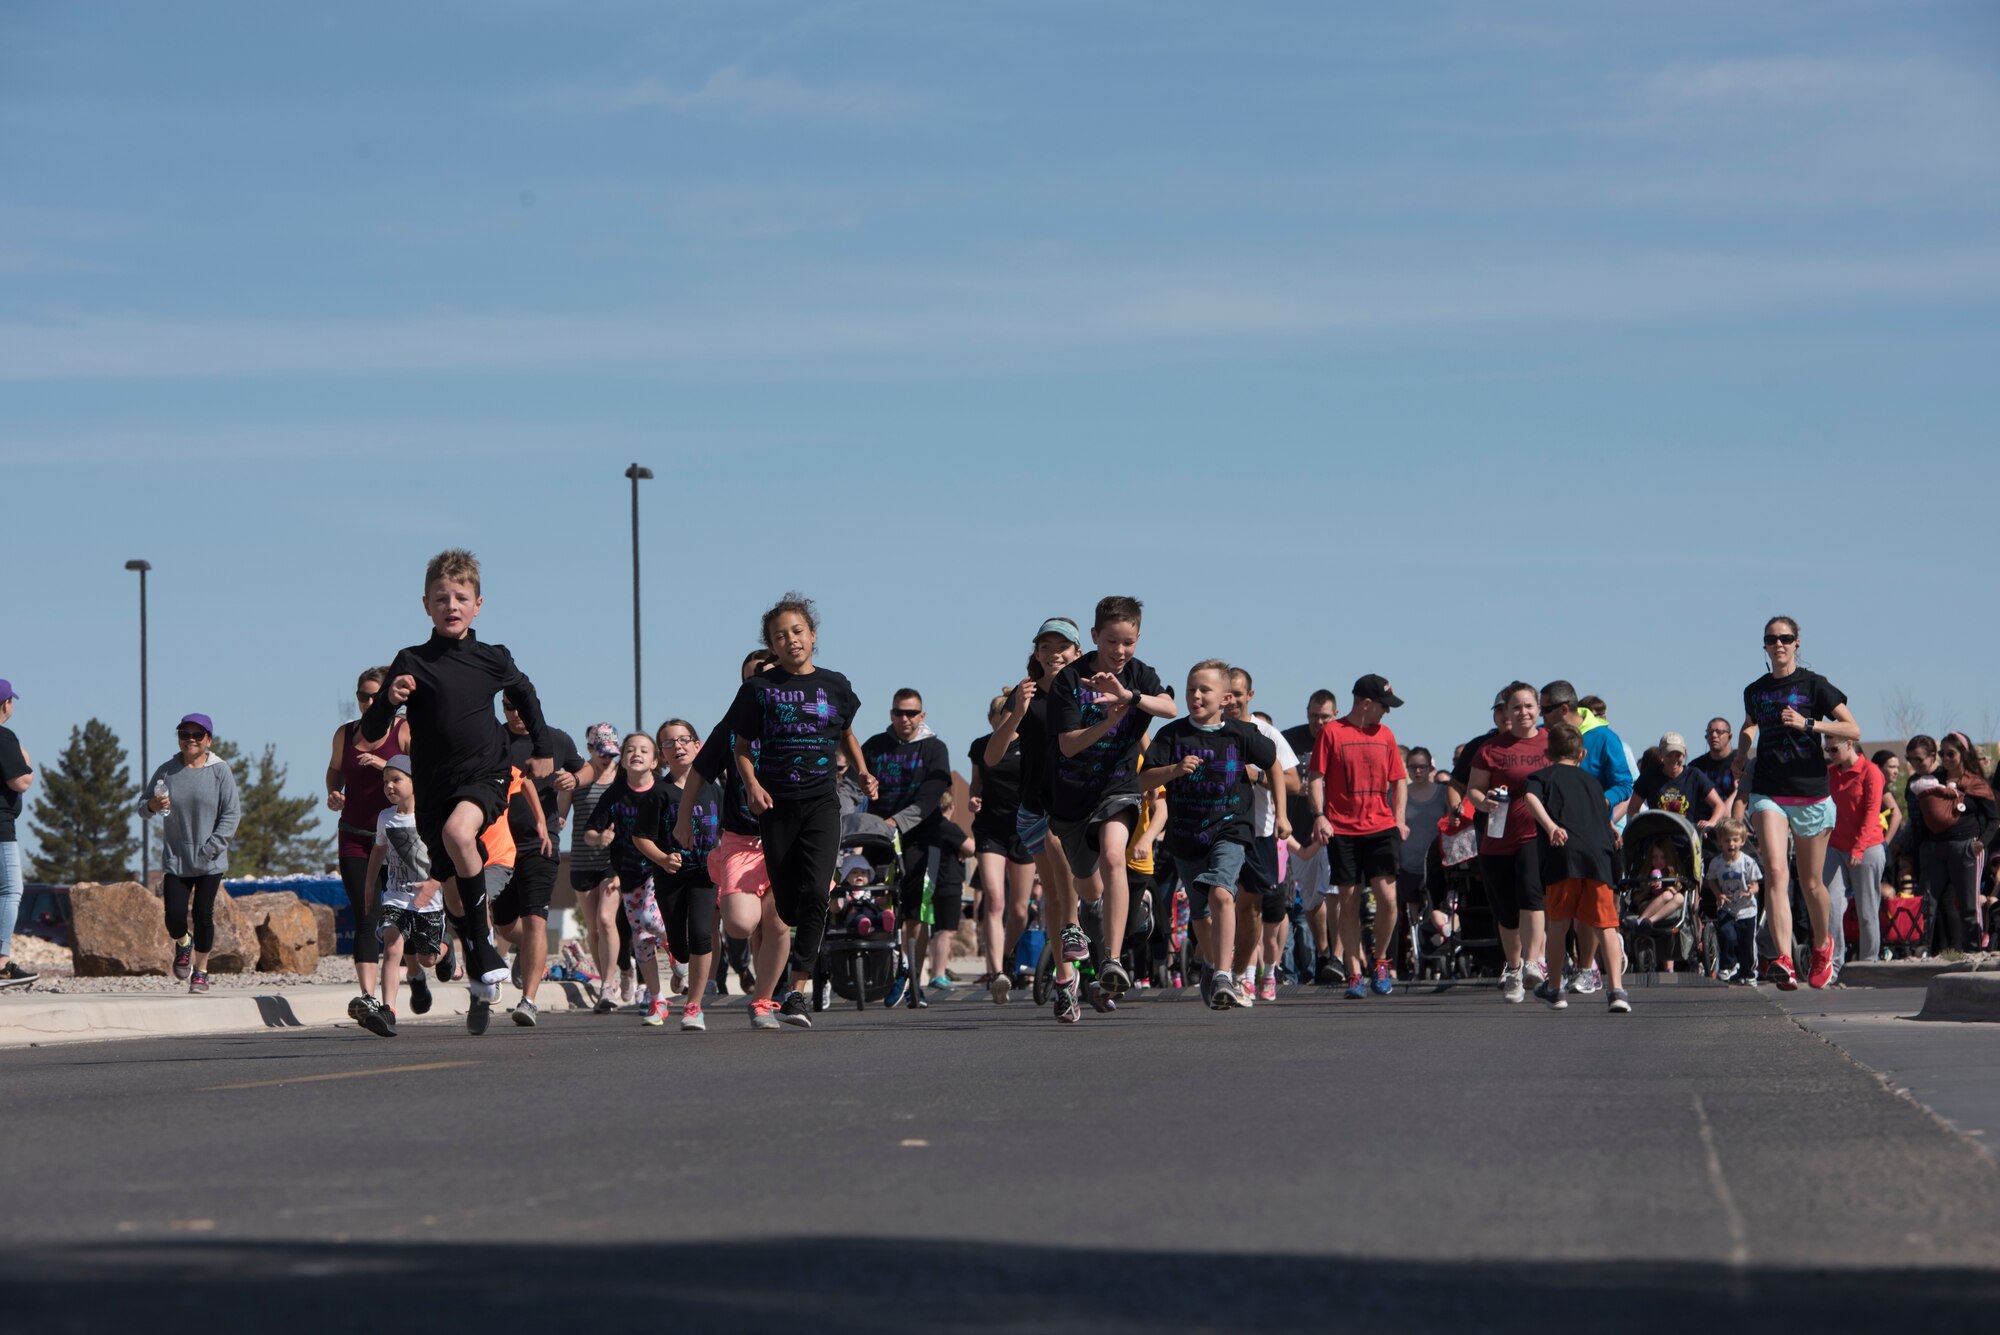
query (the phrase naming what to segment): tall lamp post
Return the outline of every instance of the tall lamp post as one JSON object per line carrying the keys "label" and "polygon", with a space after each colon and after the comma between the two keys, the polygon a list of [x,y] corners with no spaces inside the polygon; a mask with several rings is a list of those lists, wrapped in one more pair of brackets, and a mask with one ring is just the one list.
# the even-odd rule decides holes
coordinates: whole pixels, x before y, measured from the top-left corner
{"label": "tall lamp post", "polygon": [[639,526],[639,481],[654,479],[653,471],[634,462],[624,473],[631,483],[632,564],[634,688],[635,731],[644,732],[646,727],[642,703]]}
{"label": "tall lamp post", "polygon": [[[139,574],[140,637],[141,751],[141,784],[145,783],[151,775],[148,756],[149,722],[148,714],[147,661],[148,646],[147,623],[147,575],[151,568],[150,562],[140,559],[126,561],[124,568]],[[150,861],[151,825],[142,815],[142,884],[150,885]]]}

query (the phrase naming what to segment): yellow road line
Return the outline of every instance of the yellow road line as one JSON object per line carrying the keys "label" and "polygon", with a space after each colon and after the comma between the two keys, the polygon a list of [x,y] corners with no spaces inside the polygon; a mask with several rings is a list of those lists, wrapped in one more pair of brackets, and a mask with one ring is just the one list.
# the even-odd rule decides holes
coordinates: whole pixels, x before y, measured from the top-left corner
{"label": "yellow road line", "polygon": [[469,1066],[477,1063],[467,1060],[436,1062],[304,1076],[295,1076],[270,1080],[201,1088],[198,1092],[234,1091],[398,1073],[426,1071]]}

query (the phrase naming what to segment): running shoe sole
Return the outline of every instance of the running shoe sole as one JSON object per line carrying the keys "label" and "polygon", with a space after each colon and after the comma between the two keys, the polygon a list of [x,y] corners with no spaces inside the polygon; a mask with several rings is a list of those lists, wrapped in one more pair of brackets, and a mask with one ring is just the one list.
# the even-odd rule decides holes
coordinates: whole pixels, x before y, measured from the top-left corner
{"label": "running shoe sole", "polygon": [[379,1010],[371,1010],[364,1013],[360,1021],[363,1026],[376,1035],[387,1038],[396,1037],[396,1030]]}
{"label": "running shoe sole", "polygon": [[517,1006],[509,1012],[514,1022],[519,1027],[535,1027],[537,1023],[537,1015],[535,1011]]}
{"label": "running shoe sole", "polygon": [[988,989],[994,1004],[1007,1004],[1012,988],[1011,982],[1004,976],[997,975],[988,983]]}
{"label": "running shoe sole", "polygon": [[1130,989],[1131,979],[1120,963],[1109,960],[1099,972],[1099,983],[1115,999],[1122,997]]}

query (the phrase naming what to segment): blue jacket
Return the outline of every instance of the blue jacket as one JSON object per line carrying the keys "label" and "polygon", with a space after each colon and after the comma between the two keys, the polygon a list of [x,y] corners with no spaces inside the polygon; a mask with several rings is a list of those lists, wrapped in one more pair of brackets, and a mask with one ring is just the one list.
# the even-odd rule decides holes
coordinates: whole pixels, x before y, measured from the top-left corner
{"label": "blue jacket", "polygon": [[1614,809],[1631,796],[1634,780],[1626,755],[1626,749],[1622,741],[1603,719],[1586,709],[1579,709],[1580,727],[1585,746],[1582,768],[1596,779],[1602,788],[1608,805]]}

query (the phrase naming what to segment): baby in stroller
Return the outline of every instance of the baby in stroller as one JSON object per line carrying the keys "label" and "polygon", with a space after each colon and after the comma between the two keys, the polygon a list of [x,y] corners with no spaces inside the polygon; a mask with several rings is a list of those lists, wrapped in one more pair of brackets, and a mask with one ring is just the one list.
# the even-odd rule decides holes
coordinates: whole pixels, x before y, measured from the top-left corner
{"label": "baby in stroller", "polygon": [[1632,911],[1626,916],[1625,927],[1632,929],[1649,929],[1670,923],[1680,912],[1685,902],[1684,877],[1678,866],[1675,852],[1669,840],[1661,839],[1651,843],[1646,850],[1643,875],[1634,882],[1630,902]]}

